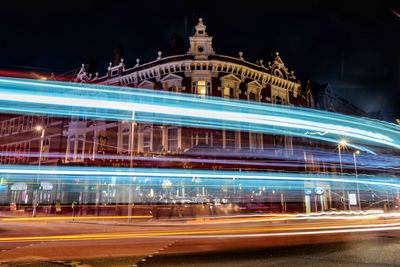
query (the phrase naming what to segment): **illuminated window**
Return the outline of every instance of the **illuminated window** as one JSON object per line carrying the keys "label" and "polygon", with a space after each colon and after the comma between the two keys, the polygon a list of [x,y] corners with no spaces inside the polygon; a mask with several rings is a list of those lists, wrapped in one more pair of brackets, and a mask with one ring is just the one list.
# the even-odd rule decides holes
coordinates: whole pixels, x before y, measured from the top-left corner
{"label": "illuminated window", "polygon": [[233,89],[234,88],[226,87],[224,89],[224,98],[234,98]]}
{"label": "illuminated window", "polygon": [[200,95],[206,95],[207,91],[206,88],[206,81],[202,80],[201,81],[197,81],[197,93]]}

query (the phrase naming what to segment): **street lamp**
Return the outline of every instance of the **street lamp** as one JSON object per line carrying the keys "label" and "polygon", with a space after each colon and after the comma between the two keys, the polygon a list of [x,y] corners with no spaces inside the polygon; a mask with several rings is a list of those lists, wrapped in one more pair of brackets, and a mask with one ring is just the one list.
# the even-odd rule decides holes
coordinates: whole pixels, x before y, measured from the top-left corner
{"label": "street lamp", "polygon": [[[339,141],[338,145],[338,149],[339,159],[341,175],[343,176],[343,172],[342,161],[341,149],[347,146],[347,141],[343,139]],[[344,185],[343,186],[343,207],[345,211],[346,209],[345,196],[345,192]]]}
{"label": "street lamp", "polygon": [[35,130],[41,133],[40,138],[40,146],[38,162],[38,169],[37,176],[34,193],[33,204],[32,217],[36,217],[37,209],[38,195],[39,177],[40,174],[39,174],[41,163],[43,147],[43,141],[45,133],[45,129],[43,126],[39,125],[35,127]]}
{"label": "street lamp", "polygon": [[360,195],[359,188],[358,177],[357,166],[356,155],[359,155],[360,153],[360,151],[358,150],[353,153],[354,166],[355,170],[355,175],[357,182],[356,181],[357,193],[358,207],[360,211],[361,211],[361,209]]}
{"label": "street lamp", "polygon": [[[135,120],[134,122],[135,117],[135,113],[136,112],[132,111],[132,120],[130,123],[130,148],[129,146],[130,154],[130,169],[132,172],[133,163],[134,143],[134,132]],[[133,180],[131,178],[129,183],[128,202],[128,223],[131,223],[132,221],[132,205],[133,199],[132,184]]]}

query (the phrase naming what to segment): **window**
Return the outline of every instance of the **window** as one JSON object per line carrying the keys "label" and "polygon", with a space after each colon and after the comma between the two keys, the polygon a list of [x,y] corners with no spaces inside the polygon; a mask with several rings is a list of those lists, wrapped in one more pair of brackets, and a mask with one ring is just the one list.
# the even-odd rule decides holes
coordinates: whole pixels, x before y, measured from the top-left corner
{"label": "window", "polygon": [[9,132],[11,135],[14,131],[14,122],[16,121],[12,120],[10,122],[10,127],[9,125],[10,129]]}
{"label": "window", "polygon": [[167,89],[169,92],[178,92],[178,86],[172,86]]}
{"label": "window", "polygon": [[225,131],[225,148],[231,149],[235,149],[235,132],[233,131]]}
{"label": "window", "polygon": [[262,134],[256,133],[249,133],[250,143],[250,150],[255,150],[262,149]]}
{"label": "window", "polygon": [[123,135],[122,138],[122,148],[123,152],[128,152],[129,148],[129,135]]}
{"label": "window", "polygon": [[143,151],[147,152],[150,151],[151,151],[151,131],[152,131],[151,127],[148,127],[144,129],[143,134]]}
{"label": "window", "polygon": [[200,81],[198,81],[197,84],[197,93],[200,95],[205,95],[207,94],[206,85],[206,81],[202,80]]}
{"label": "window", "polygon": [[72,158],[74,157],[75,151],[75,136],[71,136],[69,142],[69,157]]}
{"label": "window", "polygon": [[171,151],[176,150],[178,147],[178,129],[176,128],[169,128],[168,131],[168,150]]}
{"label": "window", "polygon": [[84,136],[80,135],[78,138],[78,144],[77,153],[78,155],[82,154],[84,147]]}
{"label": "window", "polygon": [[228,87],[224,87],[224,98],[234,98],[234,92],[233,88]]}
{"label": "window", "polygon": [[275,104],[283,104],[284,100],[279,96],[275,96],[275,102],[274,100]]}
{"label": "window", "polygon": [[199,131],[196,136],[197,137],[196,140],[196,145],[207,145],[208,143],[208,133],[203,131]]}
{"label": "window", "polygon": [[163,144],[162,139],[163,135],[162,128],[158,126],[153,126],[152,131],[152,151],[162,151],[163,149]]}
{"label": "window", "polygon": [[252,101],[256,101],[256,94],[254,92],[250,92],[249,95],[249,100]]}
{"label": "window", "polygon": [[122,142],[121,146],[122,148],[122,152],[128,152],[129,150],[130,131],[130,129],[128,128],[123,128],[122,133]]}
{"label": "window", "polygon": [[41,161],[42,160],[48,160],[48,155],[50,152],[50,140],[51,139],[47,138],[43,140],[42,153]]}

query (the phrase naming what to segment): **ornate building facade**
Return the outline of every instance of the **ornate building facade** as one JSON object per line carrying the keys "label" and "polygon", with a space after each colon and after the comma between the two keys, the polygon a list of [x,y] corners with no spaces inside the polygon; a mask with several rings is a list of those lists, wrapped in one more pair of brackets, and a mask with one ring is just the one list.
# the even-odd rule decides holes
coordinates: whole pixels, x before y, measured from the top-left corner
{"label": "ornate building facade", "polygon": [[[84,64],[74,80],[75,82],[122,86],[200,95],[276,104],[281,105],[311,106],[312,93],[305,94],[301,88],[301,84],[297,81],[293,71],[289,71],[277,52],[273,61],[264,64],[263,60],[253,63],[246,61],[241,51],[238,58],[216,54],[213,48],[213,38],[207,34],[205,23],[200,18],[193,34],[190,38],[190,47],[186,54],[164,57],[160,51],[155,61],[142,64],[138,58],[135,66],[128,69],[123,59],[116,65],[110,63],[106,75],[101,77],[97,74],[93,76],[88,74]],[[292,154],[293,143],[292,137],[277,137],[265,135],[258,133],[249,133],[219,130],[192,129],[162,125],[137,124],[133,126],[127,122],[117,122],[72,120],[67,127],[66,133],[67,141],[65,160],[66,162],[83,160],[85,154],[93,154],[93,156],[106,150],[115,153],[128,153],[132,151],[136,153],[180,153],[188,151],[196,147],[204,147],[234,151],[262,151],[273,146],[279,147],[278,153],[283,153],[288,156]]]}

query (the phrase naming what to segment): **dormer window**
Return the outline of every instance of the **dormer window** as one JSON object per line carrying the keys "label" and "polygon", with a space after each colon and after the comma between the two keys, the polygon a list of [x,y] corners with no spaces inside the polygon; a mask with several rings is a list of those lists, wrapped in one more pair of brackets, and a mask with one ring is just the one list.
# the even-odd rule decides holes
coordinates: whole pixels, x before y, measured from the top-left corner
{"label": "dormer window", "polygon": [[204,31],[203,30],[199,30],[198,33],[199,34],[204,34]]}

